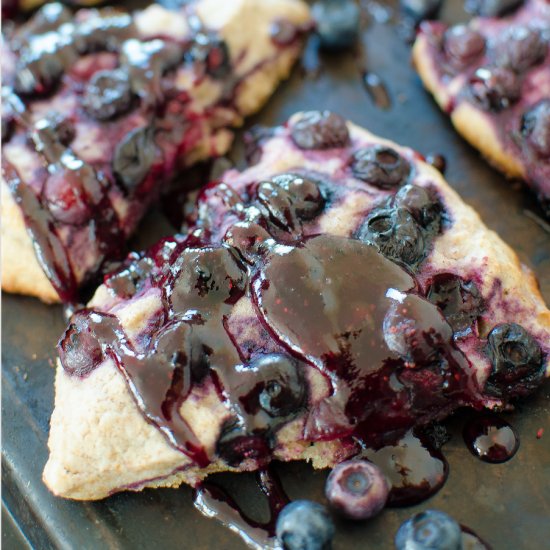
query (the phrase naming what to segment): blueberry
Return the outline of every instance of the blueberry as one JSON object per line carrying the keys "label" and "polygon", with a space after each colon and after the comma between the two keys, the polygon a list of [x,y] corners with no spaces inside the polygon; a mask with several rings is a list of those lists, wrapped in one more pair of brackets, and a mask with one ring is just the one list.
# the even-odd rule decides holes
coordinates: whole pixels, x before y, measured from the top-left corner
{"label": "blueberry", "polygon": [[317,215],[324,204],[324,198],[321,192],[319,182],[309,176],[291,173],[283,173],[272,178],[272,182],[285,190],[288,194],[292,203],[292,206],[298,217],[303,220],[311,220]]}
{"label": "blueberry", "polygon": [[114,341],[116,331],[120,329],[119,323],[114,316],[83,309],[74,314],[70,324],[59,342],[57,347],[61,363],[65,371],[71,375],[84,377],[90,374],[104,360],[103,342]]}
{"label": "blueberry", "polygon": [[405,17],[411,19],[416,24],[426,19],[432,18],[436,17],[439,10],[442,4],[442,0],[400,0],[399,4],[402,12]]}
{"label": "blueberry", "polygon": [[205,73],[214,78],[223,78],[231,73],[231,65],[229,51],[227,45],[220,37],[215,34],[198,33],[194,38],[190,48],[185,55],[185,59],[193,63],[203,66]]}
{"label": "blueberry", "polygon": [[488,334],[487,352],[492,364],[492,369],[485,387],[485,392],[496,397],[520,397],[532,393],[540,384],[544,378],[545,368],[543,361],[543,354],[540,346],[537,342],[524,328],[516,323],[498,325]]}
{"label": "blueberry", "polygon": [[258,187],[258,199],[268,213],[270,221],[282,229],[288,231],[293,231],[299,227],[302,221],[310,220],[318,213],[324,202],[317,183],[310,178],[304,177],[294,174],[282,174],[274,177],[271,181],[260,183]]}
{"label": "blueberry", "polygon": [[515,26],[510,29],[499,38],[498,42],[492,49],[495,64],[519,73],[524,71],[542,61],[546,55],[548,48],[548,44],[542,37],[541,32],[537,29],[531,28],[527,26]]}
{"label": "blueberry", "polygon": [[116,147],[112,164],[114,174],[129,192],[135,189],[142,181],[149,171],[154,161],[156,153],[156,149],[152,129],[149,127],[139,127],[129,132]]}
{"label": "blueberry", "polygon": [[260,463],[273,454],[264,434],[249,434],[242,426],[238,425],[229,424],[223,427],[221,435],[217,443],[216,452],[228,465],[236,467],[240,466],[244,460],[252,460]]}
{"label": "blueberry", "polygon": [[446,513],[435,510],[428,510],[417,514],[402,524],[396,535],[395,544],[397,550],[462,550],[462,537],[460,525]]}
{"label": "blueberry", "polygon": [[524,3],[524,0],[466,0],[466,10],[477,15],[493,17],[497,16],[501,16],[514,10]]}
{"label": "blueberry", "polygon": [[296,414],[303,406],[306,395],[306,387],[302,373],[302,365],[288,355],[278,354],[269,354],[260,356],[252,361],[243,372],[243,383],[238,389],[239,399],[248,414],[256,414],[261,410],[272,418],[281,418]]}
{"label": "blueberry", "polygon": [[263,227],[256,223],[252,222],[240,222],[235,224],[229,229],[224,237],[224,242],[236,249],[239,253],[247,262],[254,263],[257,255],[261,255],[268,250],[274,242],[272,237]]}
{"label": "blueberry", "polygon": [[351,161],[351,169],[355,177],[374,186],[384,189],[390,189],[398,187],[404,183],[410,174],[411,168],[408,162],[397,152],[393,149],[382,145],[374,145],[372,146],[364,147],[355,152]]}
{"label": "blueberry", "polygon": [[174,277],[173,285],[168,285],[171,289],[169,298],[174,311],[184,313],[189,310],[207,307],[214,307],[221,303],[232,304],[242,296],[248,282],[247,275],[237,257],[236,252],[224,247],[206,248],[187,249],[179,256],[175,264],[170,266],[170,276]]}
{"label": "blueberry", "polygon": [[390,488],[388,481],[377,466],[365,460],[350,460],[338,464],[328,476],[325,488],[325,494],[331,506],[348,518],[359,520],[368,519],[378,514],[385,506]]}
{"label": "blueberry", "polygon": [[347,48],[353,46],[357,41],[359,35],[360,25],[360,13],[359,8],[354,0],[318,0],[314,5],[312,11],[320,41],[322,47],[331,50],[337,50]]}
{"label": "blueberry", "polygon": [[524,113],[521,123],[521,134],[528,144],[536,153],[542,157],[550,157],[550,99],[544,99]]}
{"label": "blueberry", "polygon": [[339,115],[328,111],[309,111],[301,114],[297,120],[293,121],[291,128],[291,135],[296,145],[302,149],[315,149],[319,150],[346,146],[349,142],[349,133],[345,119]]}
{"label": "blueberry", "polygon": [[401,207],[393,208],[378,208],[370,214],[364,226],[360,232],[359,237],[365,242],[374,246],[385,256],[394,261],[400,262],[411,268],[415,267],[421,262],[425,255],[425,242],[421,228],[413,216],[407,209]]}
{"label": "blueberry", "polygon": [[497,112],[508,108],[518,100],[520,95],[520,84],[518,78],[510,69],[493,67],[494,68],[482,67],[478,69],[470,80],[470,89],[474,100],[482,109]]}
{"label": "blueberry", "polygon": [[445,32],[443,40],[443,47],[447,58],[456,68],[461,69],[469,65],[481,56],[485,49],[485,38],[478,32],[465,25],[456,25],[450,28]]}
{"label": "blueberry", "polygon": [[104,281],[105,285],[113,291],[118,296],[127,299],[133,296],[136,292],[140,290],[153,269],[154,261],[148,257],[141,257],[137,254],[133,253],[131,257],[132,261],[129,265],[110,275]]}
{"label": "blueberry", "polygon": [[467,281],[456,275],[449,273],[443,273],[435,276],[427,292],[427,298],[439,308],[453,329],[454,333],[463,333],[470,330],[471,326],[483,311],[483,299],[474,281]]}
{"label": "blueberry", "polygon": [[70,37],[62,35],[53,31],[42,35],[33,36],[25,46],[21,48],[20,55],[17,61],[14,88],[18,94],[27,95],[43,95],[51,93],[61,79],[66,65],[70,65],[77,59],[77,55],[72,46]]}
{"label": "blueberry", "polygon": [[103,121],[113,118],[127,111],[131,107],[132,94],[128,74],[124,71],[119,69],[117,70],[109,70],[99,71],[95,73],[86,87],[82,101],[83,106],[87,113],[98,120]]}
{"label": "blueberry", "polygon": [[276,534],[279,541],[285,550],[330,550],[335,531],[334,523],[325,507],[320,504],[306,500],[297,500],[285,506],[278,516],[276,526]]}
{"label": "blueberry", "polygon": [[446,170],[447,164],[446,158],[443,155],[435,153],[431,153],[426,156],[426,162],[432,166],[436,169],[442,174],[444,175]]}

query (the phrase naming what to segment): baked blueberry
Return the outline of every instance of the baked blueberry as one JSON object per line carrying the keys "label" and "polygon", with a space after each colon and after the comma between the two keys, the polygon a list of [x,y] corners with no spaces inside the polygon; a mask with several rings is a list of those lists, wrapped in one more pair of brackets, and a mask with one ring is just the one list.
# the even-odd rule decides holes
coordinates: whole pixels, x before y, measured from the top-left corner
{"label": "baked blueberry", "polygon": [[427,292],[427,298],[439,308],[453,329],[455,333],[463,333],[469,330],[483,310],[483,299],[475,283],[470,280],[465,280],[458,276],[450,273],[443,273],[435,276]]}
{"label": "baked blueberry", "polygon": [[359,520],[368,519],[378,514],[385,506],[390,488],[388,481],[379,468],[374,464],[365,460],[348,460],[337,465],[328,476],[325,487],[325,494],[332,508],[338,511],[348,518]]}
{"label": "baked blueberry", "polygon": [[407,209],[400,207],[378,208],[370,214],[359,235],[363,241],[376,247],[383,255],[392,260],[402,263],[411,268],[416,267],[425,256],[425,242],[421,228],[413,216]]}
{"label": "baked blueberry", "polygon": [[477,15],[493,17],[503,15],[514,10],[524,3],[524,0],[466,0],[466,7],[468,11]]}
{"label": "baked blueberry", "polygon": [[277,518],[276,529],[277,538],[285,550],[330,550],[335,530],[334,524],[326,508],[318,503],[306,500],[297,500],[285,506]]}
{"label": "baked blueberry", "polygon": [[540,346],[534,338],[520,325],[513,323],[506,323],[495,326],[488,336],[487,352],[492,364],[492,369],[485,386],[486,393],[498,397],[512,398],[527,395],[536,389],[544,377],[545,369],[543,362],[543,354]]}
{"label": "baked blueberry", "polygon": [[318,0],[314,5],[312,11],[313,17],[316,23],[316,29],[319,36],[322,47],[326,49],[335,50],[347,48],[355,44],[359,35],[360,11],[355,1],[351,0]]}
{"label": "baked blueberry", "polygon": [[237,390],[240,394],[239,399],[248,414],[256,414],[261,410],[272,418],[281,418],[296,414],[303,406],[306,395],[306,389],[300,364],[288,355],[278,354],[269,354],[260,356],[252,361],[242,372],[243,381]]}
{"label": "baked blueberry", "polygon": [[324,203],[324,197],[320,188],[320,183],[310,176],[290,173],[285,173],[273,177],[271,181],[286,191],[292,203],[292,207],[298,217],[302,220],[308,220],[312,219],[318,214]]}
{"label": "baked blueberry", "polygon": [[521,125],[521,134],[526,141],[529,147],[542,157],[550,157],[550,99],[544,99],[531,108],[523,115]]}
{"label": "baked blueberry", "polygon": [[390,189],[395,188],[403,184],[407,179],[411,170],[409,163],[397,152],[393,149],[382,145],[375,145],[362,148],[355,152],[351,161],[351,169],[355,177],[371,185],[384,189]]}
{"label": "baked blueberry", "polygon": [[485,110],[497,112],[508,108],[518,100],[520,95],[520,83],[516,75],[509,69],[498,67],[480,67],[470,79],[470,89],[475,103]]}
{"label": "baked blueberry", "polygon": [[99,71],[95,73],[86,87],[82,101],[85,111],[95,119],[103,121],[113,118],[127,111],[131,107],[132,94],[128,74],[120,69],[115,70],[109,70]]}
{"label": "baked blueberry", "polygon": [[229,52],[227,45],[223,40],[214,34],[198,33],[194,38],[190,48],[185,55],[185,58],[191,62],[199,64],[203,66],[206,73],[214,78],[222,78],[228,75],[231,71],[231,66]]}
{"label": "baked blueberry", "polygon": [[315,149],[319,150],[346,146],[349,142],[349,133],[345,119],[339,115],[328,111],[309,111],[301,114],[298,119],[293,121],[291,127],[291,136],[296,145],[302,149]]}
{"label": "baked blueberry", "polygon": [[152,128],[148,127],[139,127],[129,132],[115,148],[114,156],[112,165],[113,171],[118,180],[124,185],[125,189],[129,192],[133,191],[142,181],[154,162],[156,151]]}
{"label": "baked blueberry", "polygon": [[148,257],[141,257],[135,253],[131,253],[132,260],[128,266],[106,277],[104,283],[109,288],[118,296],[127,299],[133,296],[140,289],[152,270],[154,263],[152,259]]}
{"label": "baked blueberry", "polygon": [[402,524],[396,535],[395,544],[397,550],[462,550],[462,537],[460,525],[451,517],[447,514],[443,512],[435,510],[428,510],[416,514]]}
{"label": "baked blueberry", "polygon": [[526,26],[515,26],[504,33],[492,50],[495,64],[519,73],[526,70],[542,61],[546,55],[548,48],[548,44],[542,37],[540,30]]}
{"label": "baked blueberry", "polygon": [[223,303],[229,304],[233,303],[241,297],[247,284],[247,276],[235,253],[226,247],[189,248],[181,254],[175,264],[169,267],[169,278],[173,277],[173,283],[168,285],[170,301],[174,312],[184,313],[189,310],[209,308],[214,308]]}
{"label": "baked blueberry", "polygon": [[63,367],[69,374],[81,377],[89,375],[102,361],[104,357],[103,342],[111,342],[116,340],[114,333],[119,327],[118,321],[113,315],[90,311],[83,309],[74,314],[70,324],[60,340],[57,346],[61,363]]}
{"label": "baked blueberry", "polygon": [[482,55],[485,49],[485,39],[480,33],[466,25],[462,24],[450,27],[445,33],[443,40],[443,46],[446,56],[453,66],[459,69],[463,68],[472,63]]}
{"label": "baked blueberry", "polygon": [[391,202],[394,207],[401,207],[406,208],[420,225],[424,228],[439,230],[441,220],[442,208],[440,202],[435,198],[430,190],[413,184],[408,184],[401,187],[393,198]]}

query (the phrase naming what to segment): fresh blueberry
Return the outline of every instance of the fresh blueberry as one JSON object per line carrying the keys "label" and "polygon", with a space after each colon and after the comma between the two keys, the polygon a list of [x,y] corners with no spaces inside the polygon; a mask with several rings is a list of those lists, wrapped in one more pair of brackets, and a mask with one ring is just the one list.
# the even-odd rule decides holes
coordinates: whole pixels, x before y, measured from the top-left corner
{"label": "fresh blueberry", "polygon": [[154,161],[156,153],[156,148],[153,135],[153,130],[149,127],[139,127],[129,132],[115,148],[114,156],[112,165],[114,174],[129,192],[135,189],[142,181],[149,171]]}
{"label": "fresh blueberry", "polygon": [[445,32],[443,40],[443,47],[447,58],[453,66],[459,69],[466,67],[480,57],[483,53],[485,49],[485,38],[478,32],[465,25],[462,24],[451,27]]}
{"label": "fresh blueberry", "polygon": [[542,157],[550,157],[550,99],[544,99],[531,108],[523,115],[521,123],[521,133],[527,143],[536,153]]}
{"label": "fresh blueberry", "polygon": [[231,71],[231,65],[229,51],[226,43],[215,34],[198,33],[195,37],[188,51],[185,56],[186,59],[203,67],[206,74],[214,78],[222,78],[228,75]]}
{"label": "fresh blueberry", "polygon": [[439,308],[453,329],[454,333],[463,333],[468,330],[483,311],[483,299],[475,282],[469,280],[465,280],[458,276],[450,273],[443,273],[435,276],[431,284],[428,289],[427,298]]}
{"label": "fresh blueberry", "polygon": [[109,70],[99,71],[95,73],[86,87],[82,101],[84,108],[93,118],[103,121],[113,118],[127,111],[131,107],[132,94],[128,74],[122,70],[118,69],[116,70]]}
{"label": "fresh blueberry", "polygon": [[400,0],[399,4],[402,12],[405,17],[410,19],[416,24],[426,19],[431,19],[437,16],[437,14],[442,4],[442,0]]}
{"label": "fresh blueberry", "polygon": [[540,384],[544,377],[545,369],[541,347],[535,339],[521,326],[514,323],[497,325],[488,335],[487,352],[492,364],[492,369],[485,387],[486,393],[498,397],[520,397],[532,393]]}
{"label": "fresh blueberry", "polygon": [[320,38],[321,46],[326,49],[333,50],[343,49],[353,46],[356,42],[359,35],[360,13],[358,5],[354,0],[318,0],[313,7],[312,12],[317,28],[317,32]]}
{"label": "fresh blueberry", "polygon": [[285,506],[279,515],[276,525],[276,534],[279,541],[285,550],[330,550],[335,531],[334,523],[325,507],[320,504],[306,500],[297,500]]}
{"label": "fresh blueberry", "polygon": [[365,460],[350,460],[338,464],[328,476],[325,488],[325,494],[331,506],[348,518],[359,520],[368,519],[378,514],[385,506],[390,488],[389,484],[385,476],[377,466]]}
{"label": "fresh blueberry", "polygon": [[462,550],[462,537],[460,525],[446,513],[435,510],[428,510],[423,512],[416,514],[402,524],[396,535],[395,544],[397,550]]}
{"label": "fresh blueberry", "polygon": [[539,63],[543,60],[546,55],[549,46],[542,36],[540,30],[526,26],[515,26],[510,29],[500,37],[497,44],[492,48],[494,60],[496,65],[506,68],[518,73],[522,72]]}
{"label": "fresh blueberry", "polygon": [[339,115],[328,111],[309,111],[301,114],[298,119],[293,121],[291,127],[291,136],[296,145],[302,149],[315,149],[319,150],[346,146],[349,142],[349,133],[345,119]]}
{"label": "fresh blueberry", "polygon": [[494,68],[482,67],[478,69],[470,80],[470,89],[474,100],[482,109],[497,112],[508,108],[518,100],[520,95],[520,84],[518,78],[510,69],[493,67]]}
{"label": "fresh blueberry", "polygon": [[514,10],[524,3],[524,0],[466,0],[466,10],[477,15],[493,17],[503,15]]}
{"label": "fresh blueberry", "polygon": [[364,147],[355,152],[351,161],[351,169],[354,176],[371,185],[384,189],[391,189],[396,188],[403,184],[410,174],[411,168],[408,162],[397,152],[393,149],[382,145],[374,145],[372,146]]}
{"label": "fresh blueberry", "polygon": [[416,267],[425,256],[425,243],[421,228],[413,216],[407,209],[401,207],[393,208],[378,208],[370,214],[364,226],[360,232],[359,237],[365,242],[374,246],[385,256],[390,259],[404,264],[412,268]]}

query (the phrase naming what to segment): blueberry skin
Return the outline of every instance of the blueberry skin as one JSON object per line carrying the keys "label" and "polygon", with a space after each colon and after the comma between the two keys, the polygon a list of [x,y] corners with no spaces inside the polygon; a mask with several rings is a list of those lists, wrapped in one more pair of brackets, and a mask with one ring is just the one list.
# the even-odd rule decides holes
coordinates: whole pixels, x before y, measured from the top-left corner
{"label": "blueberry skin", "polygon": [[458,523],[446,513],[435,510],[428,510],[413,516],[401,525],[395,537],[395,545],[397,550],[462,550],[462,536],[461,529]]}
{"label": "blueberry skin", "polygon": [[386,503],[390,489],[389,483],[379,468],[375,465],[365,460],[348,460],[337,465],[328,476],[325,488],[325,494],[331,506],[348,518],[358,520],[364,520],[375,516],[383,509]]}
{"label": "blueberry skin", "polygon": [[312,8],[313,17],[317,25],[317,33],[320,38],[321,45],[324,49],[331,50],[339,50],[351,47],[355,44],[359,35],[360,10],[356,3],[352,0],[319,0]]}
{"label": "blueberry skin", "polygon": [[306,500],[297,500],[285,506],[279,515],[276,525],[276,535],[285,550],[330,550],[335,531],[334,524],[326,508],[318,503]]}

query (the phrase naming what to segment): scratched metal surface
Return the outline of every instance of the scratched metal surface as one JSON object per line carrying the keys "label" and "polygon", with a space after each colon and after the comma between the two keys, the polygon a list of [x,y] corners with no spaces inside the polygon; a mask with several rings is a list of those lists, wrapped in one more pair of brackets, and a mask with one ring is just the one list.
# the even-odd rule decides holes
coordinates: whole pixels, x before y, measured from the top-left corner
{"label": "scratched metal surface", "polygon": [[[29,298],[4,296],[2,306],[2,500],[30,542],[37,549],[59,548],[78,549],[118,548],[129,549],[245,549],[240,539],[212,520],[206,519],[193,509],[190,488],[147,490],[140,493],[121,493],[99,502],[73,502],[52,497],[41,481],[41,472],[47,458],[48,421],[53,406],[54,346],[65,325],[60,307],[49,307]],[[537,273],[545,299],[550,303],[550,234],[534,216],[539,214],[534,200],[517,185],[510,183],[490,167],[453,130],[449,122],[425,92],[409,63],[409,51],[392,25],[372,22],[363,35],[369,67],[386,81],[394,104],[388,112],[376,109],[362,87],[353,55],[323,56],[321,71],[317,79],[305,77],[299,66],[257,117],[247,123],[277,124],[299,109],[330,108],[380,134],[425,153],[434,152],[445,154],[448,164],[446,177],[466,201],[476,208],[488,226],[498,232]],[[450,464],[450,477],[444,488],[432,499],[414,508],[387,510],[373,521],[354,524],[339,522],[334,550],[373,548],[383,550],[393,548],[393,537],[400,523],[413,513],[431,506],[446,510],[489,542],[495,550],[547,549],[550,533],[550,384],[546,383],[536,396],[521,405],[520,411],[507,415],[520,434],[521,444],[518,454],[508,463],[493,466],[477,460],[466,450],[459,432],[464,418],[458,417],[449,423],[454,436],[444,449]],[[289,496],[323,500],[323,485],[327,472],[314,472],[304,464],[281,465],[277,466]],[[258,519],[268,511],[249,475],[219,476],[246,511],[251,510]],[[172,231],[158,209],[145,220],[135,241],[138,247]],[[453,20],[463,17],[456,2],[448,0],[444,17]],[[6,548],[20,548],[20,543],[6,541]],[[232,154],[237,161],[243,159],[237,146]],[[541,440],[535,438],[539,428],[546,430]]]}

